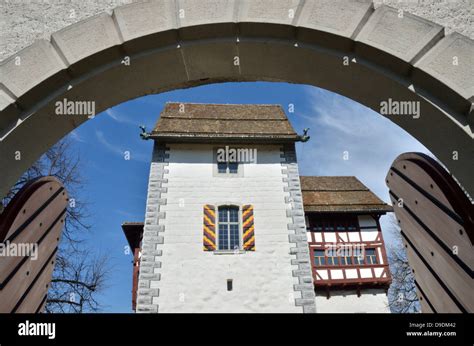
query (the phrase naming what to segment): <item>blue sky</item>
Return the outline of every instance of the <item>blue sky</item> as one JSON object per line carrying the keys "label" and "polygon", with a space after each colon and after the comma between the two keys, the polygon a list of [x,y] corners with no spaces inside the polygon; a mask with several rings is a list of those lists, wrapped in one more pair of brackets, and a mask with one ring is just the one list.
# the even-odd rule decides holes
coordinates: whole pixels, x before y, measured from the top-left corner
{"label": "blue sky", "polygon": [[[385,176],[393,160],[402,152],[417,151],[432,155],[422,144],[396,125],[370,109],[340,95],[315,87],[282,83],[233,83],[215,84],[142,97],[116,106],[98,115],[92,120],[87,122],[68,135],[81,156],[85,186],[75,198],[88,201],[91,218],[87,221],[94,226],[88,236],[90,247],[99,254],[108,254],[112,269],[106,288],[99,298],[105,312],[131,312],[132,256],[125,253],[126,241],[121,229],[122,221],[144,221],[146,190],[153,142],[140,139],[138,126],[143,124],[151,130],[166,102],[280,104],[286,112],[293,126],[299,134],[308,126],[311,139],[308,143],[297,143],[297,153],[301,175],[354,175],[382,199],[388,203],[388,190],[385,185]],[[387,231],[389,227],[387,217],[383,217],[382,226]],[[383,232],[387,242],[391,241],[388,232]],[[348,160],[343,159],[345,150],[350,155]],[[124,158],[127,150],[130,154],[130,161]],[[294,105],[294,113],[288,112],[290,105]]]}

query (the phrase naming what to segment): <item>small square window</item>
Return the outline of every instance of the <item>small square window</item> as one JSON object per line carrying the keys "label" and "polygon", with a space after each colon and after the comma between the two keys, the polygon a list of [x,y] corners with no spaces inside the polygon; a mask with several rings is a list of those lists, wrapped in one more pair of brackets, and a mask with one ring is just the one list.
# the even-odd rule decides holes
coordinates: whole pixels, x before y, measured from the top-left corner
{"label": "small square window", "polygon": [[219,152],[219,148],[214,148],[213,157],[213,175],[220,177],[229,177],[236,178],[243,177],[243,170],[244,166],[243,163],[238,161],[238,158],[232,157],[228,157]]}
{"label": "small square window", "polygon": [[238,172],[238,165],[240,165],[236,162],[229,162],[228,165],[229,173],[232,174],[237,174]]}
{"label": "small square window", "polygon": [[227,163],[225,162],[218,162],[217,165],[218,169],[218,173],[223,174],[225,174],[227,171]]}

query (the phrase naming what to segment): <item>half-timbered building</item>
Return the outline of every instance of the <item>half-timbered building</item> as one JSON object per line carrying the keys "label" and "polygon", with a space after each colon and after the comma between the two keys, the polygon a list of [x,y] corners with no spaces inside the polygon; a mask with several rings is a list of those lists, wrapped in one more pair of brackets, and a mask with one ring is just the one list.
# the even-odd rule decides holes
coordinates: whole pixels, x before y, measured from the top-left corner
{"label": "half-timbered building", "polygon": [[301,176],[301,184],[307,229],[307,239],[310,252],[312,270],[316,295],[316,304],[319,312],[389,312],[386,295],[391,279],[384,241],[379,220],[381,215],[391,211],[391,207],[383,202],[354,176]]}

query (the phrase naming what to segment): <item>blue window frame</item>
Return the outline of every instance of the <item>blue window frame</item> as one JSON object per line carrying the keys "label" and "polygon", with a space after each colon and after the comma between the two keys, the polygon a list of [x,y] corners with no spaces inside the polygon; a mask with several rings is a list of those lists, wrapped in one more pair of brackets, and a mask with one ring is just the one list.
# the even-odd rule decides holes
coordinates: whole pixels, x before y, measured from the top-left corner
{"label": "blue window frame", "polygon": [[358,265],[363,265],[365,263],[364,258],[362,254],[362,249],[358,248],[354,249],[354,263]]}
{"label": "blue window frame", "polygon": [[223,206],[218,208],[218,250],[234,250],[240,248],[240,237],[239,208],[235,206]]}
{"label": "blue window frame", "polygon": [[325,257],[325,251],[323,250],[314,250],[314,261],[316,266],[321,266],[326,264]]}
{"label": "blue window frame", "polygon": [[367,264],[378,264],[376,252],[377,251],[373,248],[369,249],[365,249],[365,255]]}
{"label": "blue window frame", "polygon": [[237,162],[219,162],[217,163],[218,173],[221,174],[236,174],[238,173],[239,163]]}
{"label": "blue window frame", "polygon": [[339,265],[339,259],[337,255],[337,250],[333,249],[328,249],[327,251],[327,255],[328,265]]}

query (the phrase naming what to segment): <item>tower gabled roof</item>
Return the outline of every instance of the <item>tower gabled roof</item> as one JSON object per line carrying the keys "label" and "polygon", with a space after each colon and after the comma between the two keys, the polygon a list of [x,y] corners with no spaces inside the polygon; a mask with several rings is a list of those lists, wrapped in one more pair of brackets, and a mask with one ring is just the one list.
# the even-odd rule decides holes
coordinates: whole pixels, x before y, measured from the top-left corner
{"label": "tower gabled roof", "polygon": [[393,211],[392,207],[384,202],[379,198],[354,176],[301,176],[300,178],[303,197],[303,203],[305,212],[338,213],[363,213],[371,213],[382,214]]}
{"label": "tower gabled roof", "polygon": [[179,103],[169,102],[165,107],[151,134],[150,138],[168,142],[204,142],[225,140],[226,141],[249,142],[294,142],[301,139],[294,130],[280,105],[234,104],[213,104]]}

